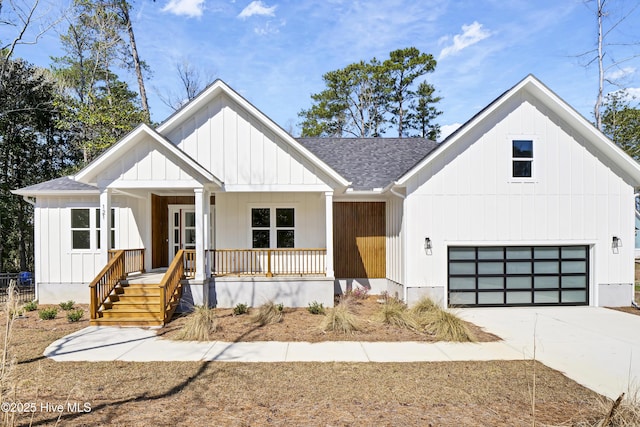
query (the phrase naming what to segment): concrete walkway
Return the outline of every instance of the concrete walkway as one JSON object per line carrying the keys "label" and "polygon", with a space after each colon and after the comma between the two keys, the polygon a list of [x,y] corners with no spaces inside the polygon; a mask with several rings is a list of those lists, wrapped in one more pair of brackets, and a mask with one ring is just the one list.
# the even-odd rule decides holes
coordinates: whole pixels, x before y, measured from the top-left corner
{"label": "concrete walkway", "polygon": [[503,341],[487,343],[432,343],[410,342],[381,343],[363,342],[323,342],[317,343],[295,342],[182,342],[165,340],[157,337],[154,330],[137,328],[89,327],[55,341],[45,349],[44,355],[58,361],[209,361],[232,362],[420,362],[447,361],[520,360],[533,358],[535,341],[535,358],[546,365],[562,372],[579,383],[599,393],[615,398],[623,391],[627,391],[630,382],[640,380],[640,317],[601,308],[585,307],[565,307],[561,308],[491,308],[458,310],[460,316],[503,338]]}

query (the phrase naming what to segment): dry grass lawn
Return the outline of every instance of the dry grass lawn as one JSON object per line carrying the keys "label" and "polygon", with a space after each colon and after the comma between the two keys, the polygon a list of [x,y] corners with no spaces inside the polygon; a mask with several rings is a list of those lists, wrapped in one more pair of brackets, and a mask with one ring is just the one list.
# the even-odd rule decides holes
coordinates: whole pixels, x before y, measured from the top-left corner
{"label": "dry grass lawn", "polygon": [[[531,400],[534,363],[522,361],[502,362],[379,363],[180,363],[88,363],[54,362],[42,357],[43,349],[54,340],[88,325],[87,319],[77,323],[68,323],[62,311],[53,321],[40,321],[36,311],[15,322],[10,350],[17,360],[12,382],[18,386],[14,399],[23,403],[34,402],[37,408],[35,414],[20,414],[17,419],[17,425],[55,425],[60,415],[60,426],[103,425],[139,426],[211,425],[228,426],[356,426],[365,425],[388,426],[531,426],[533,422]],[[592,423],[598,415],[599,396],[568,379],[558,372],[536,363],[536,425],[571,425],[586,421]],[[87,413],[72,413],[65,409],[62,414],[40,410],[46,402],[66,406],[66,402],[89,403],[92,411]]]}

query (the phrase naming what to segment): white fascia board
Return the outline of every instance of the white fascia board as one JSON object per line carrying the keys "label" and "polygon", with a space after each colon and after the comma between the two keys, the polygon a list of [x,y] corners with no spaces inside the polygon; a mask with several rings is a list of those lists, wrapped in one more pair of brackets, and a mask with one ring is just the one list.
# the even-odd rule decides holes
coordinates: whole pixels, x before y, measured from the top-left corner
{"label": "white fascia board", "polygon": [[94,190],[58,190],[46,191],[42,190],[38,191],[31,191],[11,190],[10,192],[16,195],[32,197],[45,196],[59,196],[94,195],[99,195],[100,193],[98,189]]}
{"label": "white fascia board", "polygon": [[174,181],[162,180],[118,180],[110,182],[102,182],[98,183],[98,187],[103,188],[108,188],[116,190],[119,189],[156,189],[160,188],[167,189],[184,189],[203,188],[203,184],[196,180],[178,180]]}
{"label": "white fascia board", "polygon": [[225,184],[223,187],[223,191],[228,192],[333,192],[334,190],[329,186],[325,184],[296,184],[292,185],[284,184],[255,184],[257,185],[249,184]]}
{"label": "white fascia board", "polygon": [[80,182],[86,182],[98,174],[109,166],[113,158],[117,158],[119,154],[124,152],[137,142],[141,140],[144,136],[148,136],[176,156],[180,163],[192,170],[205,182],[211,182],[220,187],[224,184],[219,179],[189,156],[158,133],[145,124],[141,124],[112,147],[108,149],[86,167],[76,174],[75,179]]}
{"label": "white fascia board", "polygon": [[218,79],[208,88],[197,97],[168,119],[157,128],[158,133],[165,135],[184,121],[184,119],[191,116],[192,112],[197,110],[221,93],[223,93],[247,111],[255,118],[271,131],[282,139],[290,146],[322,171],[330,178],[340,186],[346,187],[352,184],[344,178],[311,152],[304,147],[282,128],[224,82]]}

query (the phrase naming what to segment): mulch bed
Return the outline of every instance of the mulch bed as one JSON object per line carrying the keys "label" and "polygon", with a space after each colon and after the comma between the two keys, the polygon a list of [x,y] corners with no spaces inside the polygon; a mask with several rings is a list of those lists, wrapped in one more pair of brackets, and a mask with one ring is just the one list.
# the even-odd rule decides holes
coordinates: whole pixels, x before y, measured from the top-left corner
{"label": "mulch bed", "polygon": [[[361,322],[362,330],[349,334],[333,332],[323,332],[320,328],[324,315],[313,315],[305,308],[284,308],[283,317],[281,323],[259,326],[251,322],[251,313],[243,315],[233,316],[233,309],[216,309],[216,313],[220,330],[214,334],[214,340],[230,342],[261,341],[315,342],[326,341],[378,341],[382,342],[421,341],[432,342],[437,340],[429,334],[384,324],[376,320],[376,314],[380,308],[379,296],[369,296],[365,299],[357,300],[354,306],[354,312]],[[190,314],[176,316],[166,327],[158,331],[158,335],[168,339],[175,339]],[[483,330],[474,324],[466,323],[478,342],[498,341],[500,338]]]}

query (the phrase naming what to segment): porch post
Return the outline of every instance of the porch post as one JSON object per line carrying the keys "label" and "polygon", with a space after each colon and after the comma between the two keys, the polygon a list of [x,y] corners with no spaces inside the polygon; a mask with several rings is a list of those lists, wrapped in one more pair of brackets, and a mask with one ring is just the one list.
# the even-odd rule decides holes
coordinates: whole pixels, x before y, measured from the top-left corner
{"label": "porch post", "polygon": [[211,196],[211,192],[205,189],[203,192],[204,214],[203,222],[204,252],[204,278],[211,278],[211,271],[210,254],[206,251],[211,248],[211,201],[210,203]]}
{"label": "porch post", "polygon": [[100,194],[99,198],[100,202],[99,210],[100,220],[100,264],[104,266],[108,263],[108,252],[111,247],[111,189],[107,188],[100,189]]}
{"label": "porch post", "polygon": [[326,268],[326,277],[334,277],[333,252],[333,192],[325,192],[325,217],[326,249],[326,258],[325,262]]}
{"label": "porch post", "polygon": [[205,278],[205,233],[206,235],[205,226],[205,207],[206,203],[205,196],[207,192],[202,188],[194,188],[195,198],[195,220],[196,231],[195,260],[196,267],[195,276],[195,281],[199,282],[203,282]]}

